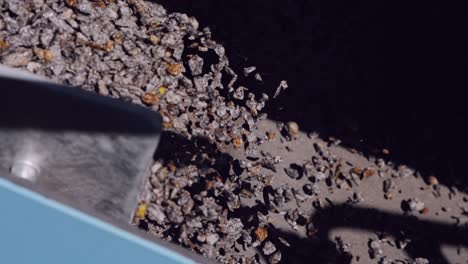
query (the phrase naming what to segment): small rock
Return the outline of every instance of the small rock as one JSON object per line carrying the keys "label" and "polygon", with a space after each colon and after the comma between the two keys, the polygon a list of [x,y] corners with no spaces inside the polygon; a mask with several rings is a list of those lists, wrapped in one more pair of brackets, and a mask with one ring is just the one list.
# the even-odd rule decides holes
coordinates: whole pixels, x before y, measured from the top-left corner
{"label": "small rock", "polygon": [[424,258],[416,258],[414,262],[412,263],[415,264],[428,264],[430,263],[429,260],[428,260]]}
{"label": "small rock", "polygon": [[395,185],[392,179],[387,179],[383,181],[383,190],[386,194],[387,193],[392,189],[396,186]]}
{"label": "small rock", "polygon": [[425,207],[424,203],[418,199],[416,198],[412,199],[410,199],[406,201],[408,206],[408,209],[412,212],[418,212],[422,211]]}
{"label": "small rock", "polygon": [[374,175],[375,173],[375,171],[373,169],[369,168],[365,168],[362,173],[363,173],[363,176],[366,177],[370,177]]}
{"label": "small rock", "polygon": [[439,183],[438,179],[434,176],[433,177],[432,175],[428,177],[427,181],[429,185],[434,186],[439,184]]}
{"label": "small rock", "polygon": [[289,168],[286,168],[284,169],[287,175],[293,179],[300,179],[303,175],[303,170],[302,166],[300,166],[296,164],[292,163]]}
{"label": "small rock", "polygon": [[166,217],[163,211],[159,206],[151,205],[148,209],[148,217],[151,219],[156,220],[159,224],[163,224],[166,218]]}
{"label": "small rock", "polygon": [[244,74],[246,77],[250,75],[250,73],[251,73],[256,70],[256,67],[254,66],[250,66],[252,67],[248,67],[244,68]]}
{"label": "small rock", "polygon": [[1,52],[7,49],[8,48],[8,44],[7,43],[4,39],[0,38],[0,52]]}
{"label": "small rock", "polygon": [[267,134],[268,141],[269,139],[270,141],[275,139],[276,137],[276,133],[272,131],[268,131]]}
{"label": "small rock", "polygon": [[263,80],[260,74],[258,73],[256,73],[254,77],[256,80],[262,82]]}
{"label": "small rock", "polygon": [[267,241],[263,247],[262,252],[263,250],[264,255],[268,256],[275,252],[276,251],[276,247],[275,246],[272,242],[268,241]]}
{"label": "small rock", "polygon": [[182,64],[174,63],[173,64],[169,64],[166,68],[166,71],[171,75],[176,76],[181,74],[183,70],[183,66]]}
{"label": "small rock", "polygon": [[288,84],[286,80],[282,80],[276,90],[274,96],[273,94],[273,98],[275,98],[280,94],[281,90],[286,90],[288,88]]}
{"label": "small rock", "polygon": [[148,92],[144,93],[141,99],[144,104],[151,106],[151,105],[155,105],[159,100],[157,96],[154,92]]}
{"label": "small rock", "polygon": [[280,251],[276,251],[275,253],[270,256],[269,257],[268,259],[270,264],[275,264],[280,263],[282,256]]}
{"label": "small rock", "polygon": [[313,185],[311,184],[305,184],[303,187],[303,189],[304,193],[308,195],[312,195],[313,193]]}
{"label": "small rock", "polygon": [[98,90],[99,94],[105,96],[109,95],[109,91],[106,84],[104,80],[99,80],[98,83]]}
{"label": "small rock", "polygon": [[268,233],[266,229],[267,228],[262,227],[258,227],[255,231],[255,234],[258,240],[262,242],[268,237]]}
{"label": "small rock", "polygon": [[196,76],[202,74],[203,66],[204,62],[202,58],[201,57],[197,55],[194,55],[189,59],[188,64],[190,69],[192,73],[192,75]]}
{"label": "small rock", "polygon": [[299,135],[300,129],[299,131],[299,126],[296,122],[290,121],[289,123],[288,121],[286,128],[289,136],[293,139],[297,138]]}
{"label": "small rock", "polygon": [[390,190],[389,192],[385,193],[384,198],[388,200],[392,200],[393,198],[393,194]]}
{"label": "small rock", "polygon": [[27,66],[29,62],[31,62],[33,55],[33,53],[31,49],[19,48],[13,53],[4,56],[2,62],[7,65],[13,67],[20,67]]}
{"label": "small rock", "polygon": [[327,179],[327,175],[326,177],[325,173],[321,172],[317,172],[319,173],[315,174],[315,178],[317,181],[321,181]]}
{"label": "small rock", "polygon": [[149,39],[150,41],[153,45],[157,45],[160,41],[160,38],[158,36],[154,35],[150,35]]}
{"label": "small rock", "polygon": [[213,234],[207,235],[206,238],[206,242],[210,245],[214,245],[218,242],[219,238],[219,235],[215,233]]}
{"label": "small rock", "polygon": [[242,138],[243,137],[235,137],[233,140],[233,145],[236,149],[240,149],[244,144],[244,142]]}
{"label": "small rock", "polygon": [[376,240],[370,240],[369,245],[369,254],[371,258],[374,258],[379,257],[383,254],[383,250],[381,249],[381,245],[380,241]]}
{"label": "small rock", "polygon": [[399,167],[398,165],[398,175],[402,178],[406,178],[413,175],[415,171],[412,169],[404,165],[400,165]]}
{"label": "small rock", "polygon": [[141,202],[138,206],[135,213],[135,218],[139,219],[143,219],[146,215],[148,206],[147,203]]}

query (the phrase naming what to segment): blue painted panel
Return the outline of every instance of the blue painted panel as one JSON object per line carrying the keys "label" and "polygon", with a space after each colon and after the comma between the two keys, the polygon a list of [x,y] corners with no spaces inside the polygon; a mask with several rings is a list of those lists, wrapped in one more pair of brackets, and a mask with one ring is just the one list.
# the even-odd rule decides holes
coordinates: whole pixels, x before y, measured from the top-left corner
{"label": "blue painted panel", "polygon": [[164,263],[182,264],[195,263],[189,259],[163,247],[108,224],[100,220],[46,198],[38,194],[0,178],[0,263],[45,263],[49,264],[62,263],[76,264],[91,263],[110,263],[114,264],[127,263]]}

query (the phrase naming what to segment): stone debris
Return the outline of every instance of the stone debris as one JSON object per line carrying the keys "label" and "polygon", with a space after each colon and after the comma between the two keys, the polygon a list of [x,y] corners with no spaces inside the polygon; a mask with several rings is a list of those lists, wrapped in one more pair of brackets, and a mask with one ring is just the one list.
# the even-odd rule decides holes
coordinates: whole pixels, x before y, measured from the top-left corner
{"label": "stone debris", "polygon": [[430,263],[427,259],[423,258],[416,258],[414,262],[412,263],[417,264],[428,264]]}
{"label": "stone debris", "polygon": [[282,80],[276,90],[273,96],[273,98],[275,98],[279,96],[279,95],[282,90],[286,90],[288,88],[288,84],[286,80]]}
{"label": "stone debris", "polygon": [[409,199],[407,202],[408,207],[409,211],[414,212],[420,212],[425,208],[425,204],[417,198],[413,198],[415,199]]}
{"label": "stone debris", "polygon": [[276,252],[269,256],[268,259],[271,264],[273,264],[280,263],[282,256],[280,251],[276,251]]}
{"label": "stone debris", "polygon": [[299,126],[296,122],[290,121],[292,122],[288,122],[287,125],[286,129],[289,137],[292,139],[296,139],[299,135],[300,129],[299,131]]}
{"label": "stone debris", "polygon": [[291,164],[289,168],[285,168],[285,171],[287,175],[293,179],[300,179],[303,175],[303,168],[297,164]]}
{"label": "stone debris", "polygon": [[381,242],[377,240],[370,240],[369,243],[369,254],[372,259],[377,258],[379,258],[381,255],[382,257],[383,252],[381,244]]}
{"label": "stone debris", "polygon": [[262,227],[258,227],[255,231],[255,234],[258,240],[262,242],[268,237],[268,233],[266,228]]}
{"label": "stone debris", "polygon": [[266,241],[264,245],[262,250],[263,254],[267,255],[268,256],[272,254],[276,251],[276,247],[275,246],[272,242],[268,241]]}

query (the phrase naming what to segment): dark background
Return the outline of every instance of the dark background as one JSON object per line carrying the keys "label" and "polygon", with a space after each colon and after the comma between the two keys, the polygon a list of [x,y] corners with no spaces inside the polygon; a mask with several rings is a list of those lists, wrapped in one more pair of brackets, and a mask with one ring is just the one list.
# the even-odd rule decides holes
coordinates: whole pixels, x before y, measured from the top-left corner
{"label": "dark background", "polygon": [[225,45],[234,68],[255,65],[265,80],[264,88],[271,96],[282,78],[288,81],[290,87],[270,104],[267,110],[271,119],[284,121],[295,120],[305,132],[316,131],[323,137],[334,136],[340,138],[344,144],[367,154],[378,155],[383,147],[391,150],[390,159],[411,165],[424,173],[435,173],[442,183],[464,189],[467,185],[465,164],[468,150],[466,122],[468,115],[465,96],[467,69],[468,27],[465,7],[452,3],[382,3],[351,1],[324,1],[290,0],[286,1],[258,0],[241,1],[197,0],[158,0],[171,11],[185,12],[198,18],[202,26],[209,25],[213,32],[214,38]]}

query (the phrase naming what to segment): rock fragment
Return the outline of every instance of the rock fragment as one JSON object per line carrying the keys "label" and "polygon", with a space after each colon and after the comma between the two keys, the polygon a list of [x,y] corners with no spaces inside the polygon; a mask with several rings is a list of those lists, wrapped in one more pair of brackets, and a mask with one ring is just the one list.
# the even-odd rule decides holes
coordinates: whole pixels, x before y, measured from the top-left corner
{"label": "rock fragment", "polygon": [[288,134],[291,139],[296,139],[299,135],[300,130],[299,129],[299,125],[295,122],[291,121],[287,123],[286,129]]}
{"label": "rock fragment", "polygon": [[272,242],[268,241],[266,241],[263,247],[262,252],[267,256],[271,255],[272,254],[276,251],[276,247],[275,246]]}
{"label": "rock fragment", "polygon": [[258,227],[255,231],[255,234],[258,240],[262,242],[268,237],[268,233],[266,228],[262,227]]}
{"label": "rock fragment", "polygon": [[284,170],[287,175],[293,179],[299,179],[303,176],[304,172],[303,168],[297,164],[293,164],[295,163],[291,164],[290,164],[289,168],[285,168]]}
{"label": "rock fragment", "polygon": [[380,241],[376,240],[370,240],[368,246],[369,244],[369,253],[370,257],[374,259],[374,258],[378,258],[378,257],[382,256],[383,252]]}
{"label": "rock fragment", "polygon": [[409,211],[412,212],[418,212],[422,211],[425,207],[424,203],[417,198],[413,198],[406,201],[408,208]]}
{"label": "rock fragment", "polygon": [[275,264],[280,263],[280,262],[282,258],[281,252],[280,251],[276,251],[276,252],[269,256],[268,259],[269,263],[271,264]]}
{"label": "rock fragment", "polygon": [[13,67],[22,67],[27,66],[29,62],[31,62],[33,55],[32,49],[20,48],[14,51],[14,52],[9,54],[2,57],[2,63]]}

